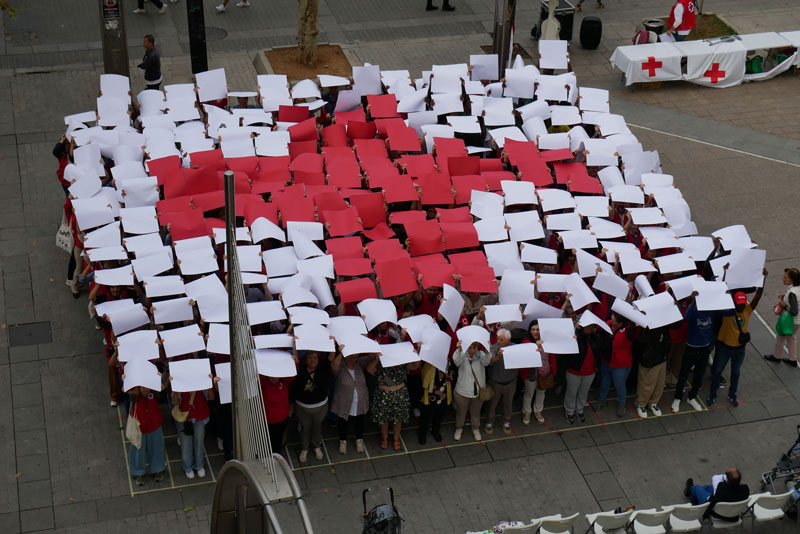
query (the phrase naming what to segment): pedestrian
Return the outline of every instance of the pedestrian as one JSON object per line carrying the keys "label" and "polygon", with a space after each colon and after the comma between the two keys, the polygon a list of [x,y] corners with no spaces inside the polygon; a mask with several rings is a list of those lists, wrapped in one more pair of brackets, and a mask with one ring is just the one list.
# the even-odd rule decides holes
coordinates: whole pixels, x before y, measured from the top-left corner
{"label": "pedestrian", "polygon": [[282,453],[284,436],[288,424],[289,412],[289,394],[295,377],[275,377],[259,375],[271,448],[273,453]]}
{"label": "pedestrian", "polygon": [[496,408],[502,399],[503,402],[503,430],[506,435],[511,433],[512,402],[516,391],[519,373],[517,369],[506,369],[503,357],[503,348],[511,345],[511,332],[506,329],[500,329],[497,333],[497,341],[490,349],[491,363],[488,368],[489,382],[495,393],[489,404],[485,428],[486,434],[492,434]]}
{"label": "pedestrian", "polygon": [[679,412],[685,386],[690,374],[693,372],[690,390],[687,397],[687,402],[696,411],[702,411],[702,406],[696,399],[701,386],[706,369],[714,333],[714,324],[719,312],[713,311],[699,311],[694,300],[698,293],[694,291],[691,296],[691,301],[684,313],[684,317],[687,328],[687,342],[677,382],[671,407],[672,412]]}
{"label": "pedestrian", "polygon": [[524,392],[522,402],[522,422],[524,426],[530,425],[531,411],[539,424],[545,424],[545,419],[542,412],[543,410],[546,391],[555,388],[554,368],[551,364],[551,355],[543,352],[541,348],[543,344],[540,335],[539,321],[534,319],[529,326],[528,333],[523,342],[536,344],[541,356],[542,365],[537,368],[520,369],[520,375],[524,384]]}
{"label": "pedestrian", "polygon": [[162,80],[160,58],[160,54],[154,43],[154,35],[147,34],[143,40],[143,44],[145,51],[142,63],[137,67],[144,70],[144,79],[146,83],[146,89],[151,89],[158,90]]}
{"label": "pedestrian", "polygon": [[626,412],[626,381],[633,365],[632,345],[639,333],[639,328],[635,325],[631,324],[629,320],[613,312],[610,323],[613,334],[609,361],[601,360],[601,380],[599,398],[599,408],[605,407],[606,400],[612,381],[616,391],[618,403],[617,410],[617,416],[623,418]]}
{"label": "pedestrian", "polygon": [[[176,422],[180,443],[183,469],[187,478],[194,479],[196,470],[198,477],[203,478],[206,474],[204,469],[205,455],[204,441],[205,433],[205,427],[209,420],[210,412],[205,391],[194,391],[192,392],[172,392],[173,407],[172,414]],[[210,389],[207,393],[213,399],[214,390]]]}
{"label": "pedestrian", "polygon": [[421,401],[421,413],[418,434],[418,440],[420,444],[425,445],[427,438],[428,427],[435,442],[441,442],[440,426],[442,421],[445,409],[452,402],[451,379],[449,373],[441,371],[430,363],[426,362],[421,369],[421,378],[423,391]]}
{"label": "pedestrian", "polygon": [[604,360],[609,347],[604,333],[600,333],[594,324],[589,324],[576,331],[577,344],[579,350],[577,354],[570,355],[563,358],[567,368],[566,377],[566,387],[564,405],[566,419],[569,424],[574,424],[576,419],[581,423],[585,422],[584,408],[586,404],[588,393],[597,371],[597,360]]}
{"label": "pedestrian", "polygon": [[[450,5],[449,0],[445,0],[442,7],[442,10],[447,12],[454,11],[455,7]],[[437,10],[438,6],[434,5],[432,0],[427,0],[426,11],[430,11]]]}
{"label": "pedestrian", "polygon": [[[159,14],[165,14],[168,6],[160,0],[148,0],[155,5],[158,9]],[[145,14],[144,4],[144,0],[138,0],[138,5],[137,9],[133,10],[133,14]],[[170,0],[171,2],[174,0]]]}
{"label": "pedestrian", "polygon": [[[764,356],[765,358],[776,362],[783,361],[791,365],[798,365],[797,356],[797,336],[800,325],[800,315],[798,312],[798,302],[800,299],[800,270],[793,268],[787,268],[784,272],[783,282],[787,287],[784,295],[780,295],[776,310],[780,314],[787,314],[791,317],[793,328],[790,335],[784,335],[789,332],[777,334],[773,355]],[[782,358],[784,345],[786,345],[788,352],[788,358]]]}
{"label": "pedestrian", "polygon": [[307,461],[309,446],[313,445],[316,460],[323,460],[321,427],[324,419],[328,412],[328,387],[330,380],[330,362],[333,358],[333,353],[325,353],[321,356],[318,351],[307,351],[302,363],[298,367],[297,379],[293,383],[292,394],[295,404],[295,412],[302,426],[300,437],[301,446],[298,460],[303,464]]}
{"label": "pedestrian", "polygon": [[363,434],[366,416],[369,409],[369,393],[363,368],[365,364],[371,368],[377,363],[375,358],[371,358],[369,362],[362,364],[357,353],[343,357],[344,344],[339,344],[339,349],[331,365],[331,370],[335,380],[335,386],[331,412],[338,416],[339,454],[347,454],[347,439],[348,427],[353,423],[355,436],[356,452],[360,454],[364,452]]}
{"label": "pedestrian", "polygon": [[[575,5],[576,11],[581,13],[582,9],[582,4],[585,0],[578,0]],[[601,0],[597,0],[596,6],[599,10],[600,9],[605,7],[602,1]]]}
{"label": "pedestrian", "polygon": [[644,347],[639,359],[637,386],[637,395],[634,403],[639,417],[643,419],[648,417],[648,408],[654,416],[659,417],[662,413],[658,405],[664,389],[666,374],[666,362],[670,347],[668,328],[667,326],[656,328],[644,328],[641,332],[639,338]]}
{"label": "pedestrian", "polygon": [[[745,354],[745,348],[750,339],[748,328],[749,321],[752,314],[759,302],[763,292],[763,286],[758,289],[749,303],[745,292],[736,292],[733,297],[735,309],[721,314],[724,316],[718,333],[714,359],[711,372],[711,382],[710,393],[707,403],[708,407],[715,404],[722,374],[729,360],[731,363],[731,370],[728,397],[732,407],[738,407],[739,403],[736,396],[741,367],[743,363]],[[723,267],[724,272],[723,277],[724,282],[729,263]],[[768,273],[765,268],[762,273],[766,279]]]}
{"label": "pedestrian", "polygon": [[[224,13],[228,4],[230,0],[223,0],[222,4],[216,6],[217,13]],[[250,2],[244,0],[239,2],[234,6],[241,8],[250,7]]]}
{"label": "pedestrian", "polygon": [[[405,365],[385,367],[379,361],[374,370],[374,375],[377,385],[373,398],[371,409],[373,423],[379,424],[381,433],[380,448],[384,450],[388,449],[388,438],[389,424],[393,422],[393,450],[398,451],[402,449],[401,432],[403,423],[408,423],[410,411],[410,400],[406,380],[407,370]],[[410,363],[409,367],[419,364]],[[370,373],[370,367],[366,370]]]}
{"label": "pedestrian", "polygon": [[141,435],[141,445],[137,448],[134,444],[130,444],[129,457],[129,471],[135,478],[136,486],[143,486],[147,467],[149,465],[150,472],[154,477],[155,482],[163,481],[166,465],[162,427],[162,414],[152,391],[145,387],[135,387],[126,393],[133,396],[129,416],[138,419]]}
{"label": "pedestrian", "polygon": [[684,41],[691,31],[696,27],[695,12],[695,0],[677,0],[671,10],[667,23],[667,27],[666,34],[674,37],[676,41]]}
{"label": "pedestrian", "polygon": [[460,441],[467,414],[469,411],[474,441],[481,441],[480,426],[480,411],[483,404],[480,395],[480,390],[486,387],[485,367],[489,365],[491,358],[490,354],[483,350],[479,350],[480,344],[476,342],[471,344],[466,351],[462,350],[461,342],[459,339],[452,357],[453,363],[458,369],[458,376],[455,391],[454,400],[456,407],[456,426],[454,434],[454,441]]}

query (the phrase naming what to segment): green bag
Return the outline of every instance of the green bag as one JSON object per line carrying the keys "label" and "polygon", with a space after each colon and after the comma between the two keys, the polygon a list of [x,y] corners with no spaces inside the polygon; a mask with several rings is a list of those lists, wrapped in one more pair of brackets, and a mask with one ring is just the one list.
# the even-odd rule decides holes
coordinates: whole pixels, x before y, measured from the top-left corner
{"label": "green bag", "polygon": [[792,316],[789,311],[784,309],[781,313],[777,321],[776,328],[776,332],[778,336],[791,336],[794,332],[794,320]]}

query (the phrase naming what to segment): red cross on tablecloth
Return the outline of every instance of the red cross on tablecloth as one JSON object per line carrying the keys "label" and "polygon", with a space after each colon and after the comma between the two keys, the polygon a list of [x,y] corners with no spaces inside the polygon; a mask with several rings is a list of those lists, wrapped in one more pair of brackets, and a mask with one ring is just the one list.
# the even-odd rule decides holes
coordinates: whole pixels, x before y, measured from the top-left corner
{"label": "red cross on tablecloth", "polygon": [[654,57],[650,56],[652,57],[648,57],[648,60],[642,64],[642,70],[650,71],[648,73],[648,77],[654,77],[656,74],[656,69],[662,68],[663,64],[661,61],[656,61]]}
{"label": "red cross on tablecloth", "polygon": [[720,65],[719,63],[713,63],[712,68],[704,73],[704,77],[711,78],[711,83],[716,84],[720,80],[724,78],[727,72],[719,69]]}

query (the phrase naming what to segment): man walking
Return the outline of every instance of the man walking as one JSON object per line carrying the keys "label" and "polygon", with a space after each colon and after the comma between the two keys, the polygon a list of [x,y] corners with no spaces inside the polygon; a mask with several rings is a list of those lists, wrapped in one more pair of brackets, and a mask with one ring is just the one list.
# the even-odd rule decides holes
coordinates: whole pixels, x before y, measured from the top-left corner
{"label": "man walking", "polygon": [[154,44],[154,36],[149,34],[144,37],[143,44],[145,51],[142,63],[137,67],[144,70],[144,77],[146,84],[146,89],[153,89],[158,90],[162,81],[160,59],[160,55],[158,50]]}

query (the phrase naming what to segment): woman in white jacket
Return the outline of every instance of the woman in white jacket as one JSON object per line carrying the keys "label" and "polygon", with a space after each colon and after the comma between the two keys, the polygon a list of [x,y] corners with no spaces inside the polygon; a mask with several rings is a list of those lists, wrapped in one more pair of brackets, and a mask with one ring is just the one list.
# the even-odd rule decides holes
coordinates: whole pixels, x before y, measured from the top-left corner
{"label": "woman in white jacket", "polygon": [[782,358],[784,344],[787,346],[788,354],[788,359],[784,358],[783,361],[791,365],[798,365],[797,356],[797,343],[798,329],[800,329],[800,313],[798,313],[798,306],[800,299],[800,270],[793,268],[787,268],[784,273],[783,282],[787,286],[785,295],[780,298],[778,304],[782,309],[787,311],[792,315],[794,323],[794,329],[792,335],[788,336],[777,336],[773,355],[771,359],[779,362]]}
{"label": "woman in white jacket", "polygon": [[467,413],[469,411],[474,440],[481,441],[480,426],[480,412],[483,402],[479,397],[479,389],[486,386],[485,368],[489,365],[491,358],[489,353],[479,349],[480,343],[472,343],[464,353],[461,347],[461,341],[458,341],[456,350],[453,355],[453,363],[458,369],[458,377],[453,397],[456,410],[456,427],[453,440],[460,441]]}

